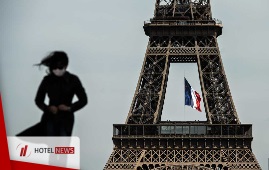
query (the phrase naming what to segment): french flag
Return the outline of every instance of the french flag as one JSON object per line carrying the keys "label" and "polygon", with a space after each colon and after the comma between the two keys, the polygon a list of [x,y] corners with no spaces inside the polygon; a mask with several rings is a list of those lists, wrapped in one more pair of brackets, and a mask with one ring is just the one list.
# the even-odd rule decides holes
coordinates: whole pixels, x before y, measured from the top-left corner
{"label": "french flag", "polygon": [[185,82],[185,105],[191,106],[192,108],[197,110],[201,112],[200,104],[201,98],[198,92],[195,91],[190,85],[186,79],[187,78],[184,78]]}

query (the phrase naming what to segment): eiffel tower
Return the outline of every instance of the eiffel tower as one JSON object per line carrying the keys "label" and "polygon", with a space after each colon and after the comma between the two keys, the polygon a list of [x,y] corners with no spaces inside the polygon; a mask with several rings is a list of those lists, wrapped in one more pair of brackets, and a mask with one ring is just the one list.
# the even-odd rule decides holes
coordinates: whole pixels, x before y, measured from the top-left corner
{"label": "eiffel tower", "polygon": [[[222,22],[212,18],[210,0],[156,0],[155,6],[154,17],[148,22],[144,22],[144,30],[149,39],[147,48],[142,68],[136,89],[125,124],[113,124],[113,138],[114,148],[104,168],[106,170],[180,170],[257,170],[261,168],[252,151],[251,144],[253,139],[252,134],[252,124],[241,124],[236,111],[230,91],[224,69],[217,41],[217,37],[222,34]],[[197,63],[198,71],[207,121],[162,121],[161,118],[168,78],[170,63]]]}

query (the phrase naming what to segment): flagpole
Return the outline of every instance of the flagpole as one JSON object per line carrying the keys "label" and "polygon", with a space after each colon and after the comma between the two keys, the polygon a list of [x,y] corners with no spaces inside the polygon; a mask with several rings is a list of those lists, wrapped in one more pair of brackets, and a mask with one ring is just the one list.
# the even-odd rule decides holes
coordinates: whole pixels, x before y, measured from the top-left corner
{"label": "flagpole", "polygon": [[185,118],[185,68],[184,71],[184,89],[183,87],[184,93],[183,91],[184,97],[184,103],[183,101],[184,107],[184,121],[186,121]]}

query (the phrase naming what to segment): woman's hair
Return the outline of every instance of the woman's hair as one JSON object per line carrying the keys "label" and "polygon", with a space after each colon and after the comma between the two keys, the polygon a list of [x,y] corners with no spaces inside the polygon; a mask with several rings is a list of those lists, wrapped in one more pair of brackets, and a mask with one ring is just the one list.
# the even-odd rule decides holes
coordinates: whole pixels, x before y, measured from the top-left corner
{"label": "woman's hair", "polygon": [[54,67],[60,64],[60,65],[65,66],[69,65],[68,64],[68,57],[66,53],[62,51],[53,51],[55,52],[51,52],[50,54],[43,58],[39,64],[35,64],[38,66],[42,66],[41,65],[47,66],[50,70]]}

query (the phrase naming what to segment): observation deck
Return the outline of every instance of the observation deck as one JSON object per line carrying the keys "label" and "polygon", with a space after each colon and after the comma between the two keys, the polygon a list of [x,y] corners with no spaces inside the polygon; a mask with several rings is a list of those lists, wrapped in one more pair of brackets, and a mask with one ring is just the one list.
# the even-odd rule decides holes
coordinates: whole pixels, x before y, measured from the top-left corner
{"label": "observation deck", "polygon": [[252,139],[252,124],[209,124],[205,122],[194,121],[192,122],[176,122],[168,121],[166,122],[162,122],[159,124],[113,124],[113,140],[115,147],[122,148],[187,148],[185,149],[193,148],[191,149],[200,148],[213,148],[217,149],[222,148],[250,148]]}
{"label": "observation deck", "polygon": [[153,19],[148,20],[150,21],[145,21],[143,27],[146,35],[151,37],[152,36],[160,36],[160,34],[164,36],[177,36],[175,35],[185,36],[194,35],[203,36],[213,35],[217,32],[217,36],[221,35],[223,26],[221,21],[216,19],[210,20],[169,20]]}

